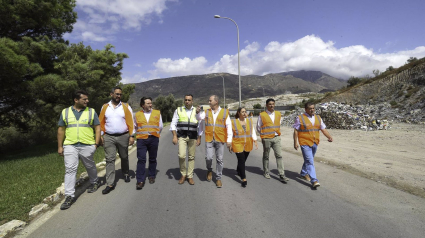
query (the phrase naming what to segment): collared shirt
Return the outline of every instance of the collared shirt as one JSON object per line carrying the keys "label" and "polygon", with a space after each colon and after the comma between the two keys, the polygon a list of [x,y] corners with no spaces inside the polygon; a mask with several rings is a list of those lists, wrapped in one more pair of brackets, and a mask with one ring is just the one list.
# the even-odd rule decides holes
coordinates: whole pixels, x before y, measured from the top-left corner
{"label": "collared shirt", "polygon": [[[152,112],[152,110],[148,111],[144,111],[143,109],[143,112],[147,122],[149,122],[150,117]],[[159,134],[162,132],[163,126],[162,116],[160,114],[160,118],[159,125],[160,129]],[[133,119],[135,122],[135,131],[139,130],[138,129],[137,121],[135,116],[135,114]],[[150,136],[150,133],[149,134]]]}
{"label": "collared shirt", "polygon": [[[257,131],[261,136],[261,128],[263,124],[262,123],[261,116],[258,116],[257,125]],[[271,112],[267,110],[266,111],[267,115],[268,114],[274,124],[275,116],[275,110],[272,112]],[[278,124],[281,124],[283,119],[281,116],[280,123]],[[279,135],[276,133],[275,131],[275,135]]]}
{"label": "collared shirt", "polygon": [[[295,119],[295,122],[292,127],[296,130],[298,131],[300,128],[301,124],[298,115]],[[307,116],[309,120],[312,124],[314,127],[315,121],[315,115],[311,116],[309,114],[305,113],[303,114]],[[326,125],[324,124],[322,119],[320,117],[321,121],[320,129],[325,129],[326,127]]]}
{"label": "collared shirt", "polygon": [[[170,125],[170,131],[177,131],[177,125],[179,118],[177,111],[179,109],[176,109],[173,115],[172,121]],[[189,119],[190,118],[192,113],[196,113],[196,109],[193,106],[189,109],[188,110],[185,106],[184,108]],[[202,123],[198,123],[197,132],[198,130],[198,136],[201,136],[203,131],[200,130],[200,124]]]}
{"label": "collared shirt", "polygon": [[[76,118],[76,120],[80,120],[79,119],[84,111],[86,109],[84,108],[79,111],[78,111],[72,106],[71,108],[73,113]],[[93,126],[95,126],[100,125],[100,123],[97,113],[95,112],[93,116]],[[60,117],[58,122],[58,126],[61,127],[66,127],[66,125],[62,115],[62,113],[61,112]],[[92,146],[90,145],[84,144],[80,142],[77,143],[72,145],[77,147],[88,146]]]}
{"label": "collared shirt", "polygon": [[[84,111],[86,109],[84,108],[79,111],[78,111],[72,106],[71,108],[73,113],[76,118],[76,120],[80,120],[79,119]],[[93,116],[93,126],[100,125],[100,122],[97,113],[95,112]],[[66,127],[66,125],[62,115],[62,113],[61,112],[60,117],[58,122],[58,126],[61,127]]]}
{"label": "collared shirt", "polygon": [[[227,117],[225,124],[226,125],[227,135],[227,142],[230,143],[232,142],[232,138],[233,134],[231,122],[230,117]],[[199,127],[199,133],[202,134],[204,130],[204,123],[201,123],[202,120],[205,120],[205,111],[202,111],[197,114],[196,113],[196,118],[199,122],[200,120]],[[214,112],[214,110],[212,110],[214,125],[216,120],[216,119],[221,109],[220,105],[217,110],[217,112]]]}
{"label": "collared shirt", "polygon": [[[120,101],[118,105],[115,107],[111,100],[108,104],[108,107],[105,112],[106,123],[105,124],[105,129],[106,133],[111,134],[121,134],[129,131],[128,127],[126,123],[125,114],[122,102]],[[128,108],[132,116],[134,119],[134,115],[131,107],[128,104]],[[136,125],[135,120],[133,120],[134,125],[133,129]],[[132,134],[133,134],[137,131],[134,128]],[[102,131],[102,136],[104,132]]]}

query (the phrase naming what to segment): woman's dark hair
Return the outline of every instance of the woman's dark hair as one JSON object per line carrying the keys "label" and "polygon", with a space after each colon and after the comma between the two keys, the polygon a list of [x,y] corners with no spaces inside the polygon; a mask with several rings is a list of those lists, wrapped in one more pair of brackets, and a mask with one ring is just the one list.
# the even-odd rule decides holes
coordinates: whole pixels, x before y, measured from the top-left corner
{"label": "woman's dark hair", "polygon": [[235,118],[238,119],[240,118],[240,114],[242,109],[245,109],[245,107],[239,107],[237,110],[236,115],[235,113]]}

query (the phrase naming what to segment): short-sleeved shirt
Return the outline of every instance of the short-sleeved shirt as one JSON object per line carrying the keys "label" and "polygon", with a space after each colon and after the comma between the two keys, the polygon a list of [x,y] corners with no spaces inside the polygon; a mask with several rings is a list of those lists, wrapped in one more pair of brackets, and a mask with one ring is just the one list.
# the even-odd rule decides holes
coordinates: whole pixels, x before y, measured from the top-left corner
{"label": "short-sleeved shirt", "polygon": [[[73,107],[71,107],[72,111],[78,121],[82,114],[85,109],[85,108],[80,110],[79,112]],[[95,112],[93,119],[93,126],[100,125],[100,122],[97,113]],[[62,113],[61,112],[60,117],[58,122],[58,126],[61,127],[66,127],[66,125],[62,115]],[[75,144],[72,145],[75,146],[86,146],[88,145],[79,142]]]}
{"label": "short-sleeved shirt", "polygon": [[[76,118],[78,121],[82,114],[85,109],[85,108],[80,110],[79,112],[73,107],[71,107],[72,111],[74,114]],[[62,113],[61,112],[60,117],[58,122],[58,126],[61,127],[66,127],[66,125],[62,115]],[[99,118],[96,112],[95,113],[93,119],[93,126],[100,125],[100,124]]]}

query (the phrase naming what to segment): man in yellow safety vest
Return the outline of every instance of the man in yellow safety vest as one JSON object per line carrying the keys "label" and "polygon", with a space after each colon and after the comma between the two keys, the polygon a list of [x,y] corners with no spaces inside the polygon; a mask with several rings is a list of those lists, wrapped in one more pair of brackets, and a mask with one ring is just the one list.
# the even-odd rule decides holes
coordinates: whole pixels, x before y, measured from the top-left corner
{"label": "man in yellow safety vest", "polygon": [[83,162],[89,176],[91,185],[88,189],[88,193],[94,193],[98,188],[98,180],[97,171],[93,156],[100,142],[100,124],[98,116],[94,109],[87,107],[88,99],[88,93],[82,90],[80,90],[75,92],[73,96],[74,104],[73,106],[63,109],[58,124],[59,128],[57,133],[58,147],[58,154],[64,157],[65,167],[65,176],[64,180],[65,192],[65,201],[61,206],[61,210],[68,209],[74,202],[75,185],[79,159]]}

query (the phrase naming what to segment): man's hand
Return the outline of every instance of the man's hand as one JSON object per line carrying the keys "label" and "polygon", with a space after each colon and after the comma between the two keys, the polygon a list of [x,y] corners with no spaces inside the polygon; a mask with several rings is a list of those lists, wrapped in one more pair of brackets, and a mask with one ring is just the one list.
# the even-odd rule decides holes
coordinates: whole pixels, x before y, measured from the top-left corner
{"label": "man's hand", "polygon": [[299,146],[298,143],[294,143],[294,149],[297,150],[298,150]]}
{"label": "man's hand", "polygon": [[254,141],[255,149],[258,150],[258,145],[257,141]]}
{"label": "man's hand", "polygon": [[135,141],[134,137],[130,136],[129,141],[129,146],[133,145]]}
{"label": "man's hand", "polygon": [[333,139],[331,135],[329,138],[328,136],[328,142],[333,142]]}
{"label": "man's hand", "polygon": [[201,111],[201,107],[199,105],[196,109],[196,114],[197,114]]}
{"label": "man's hand", "polygon": [[196,144],[198,147],[201,143],[201,137],[198,137],[197,140]]}
{"label": "man's hand", "polygon": [[63,147],[59,147],[58,149],[58,153],[60,156],[64,156],[64,148]]}
{"label": "man's hand", "polygon": [[173,136],[172,142],[175,146],[178,142],[178,140],[177,136]]}

